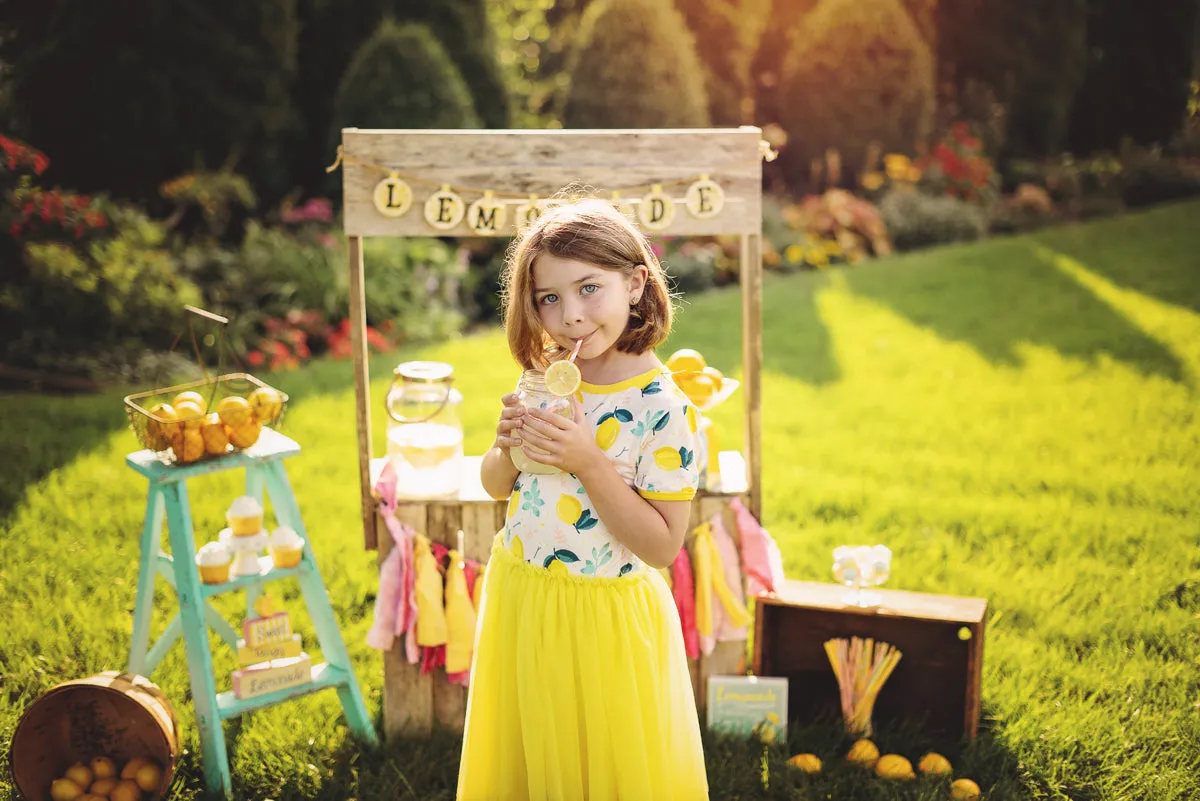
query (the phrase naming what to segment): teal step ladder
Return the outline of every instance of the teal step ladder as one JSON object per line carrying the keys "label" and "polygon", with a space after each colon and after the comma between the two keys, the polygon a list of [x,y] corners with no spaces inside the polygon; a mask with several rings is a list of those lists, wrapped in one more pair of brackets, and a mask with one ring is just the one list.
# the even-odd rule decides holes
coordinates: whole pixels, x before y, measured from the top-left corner
{"label": "teal step ladder", "polygon": [[[311,548],[282,460],[300,453],[299,444],[267,427],[253,448],[211,461],[172,466],[161,464],[149,450],[128,454],[127,465],[150,480],[145,520],[140,542],[140,565],[128,671],[148,677],[177,639],[183,637],[208,790],[230,797],[232,790],[223,721],[330,687],[336,688],[351,733],[364,742],[375,745],[377,739]],[[254,605],[267,582],[296,577],[326,662],[313,665],[310,683],[241,701],[231,692],[218,693],[207,632],[209,627],[235,651],[239,635],[208,601],[215,595],[244,589],[248,616],[255,616]],[[295,568],[272,568],[257,576],[234,576],[222,584],[202,584],[195,560],[196,550],[186,480],[240,467],[245,469],[245,493],[263,502],[265,490],[280,525],[292,527],[305,541],[302,560]],[[179,609],[153,647],[148,649],[155,581],[160,573],[178,596]],[[170,554],[161,552],[163,516],[167,523]],[[266,569],[270,557],[262,557]]]}

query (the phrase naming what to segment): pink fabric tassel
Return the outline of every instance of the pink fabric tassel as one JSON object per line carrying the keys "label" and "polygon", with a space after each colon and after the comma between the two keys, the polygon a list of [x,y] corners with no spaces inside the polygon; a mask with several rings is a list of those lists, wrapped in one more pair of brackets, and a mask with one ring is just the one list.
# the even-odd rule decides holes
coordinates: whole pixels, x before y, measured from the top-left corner
{"label": "pink fabric tassel", "polygon": [[[720,554],[726,584],[730,589],[734,599],[740,607],[745,607],[745,596],[737,547],[725,526],[721,516],[717,514],[712,521],[713,536]],[[717,641],[738,641],[747,639],[747,629],[744,625],[738,626],[733,623],[723,603],[714,603],[714,634]]]}
{"label": "pink fabric tassel", "polygon": [[690,659],[697,659],[700,655],[699,635],[696,629],[694,583],[691,562],[686,548],[681,548],[671,567],[672,579],[672,592],[679,612],[686,654]]}
{"label": "pink fabric tassel", "polygon": [[416,531],[399,521],[395,516],[396,500],[396,478],[391,463],[386,463],[375,487],[381,499],[381,514],[395,545],[381,569],[379,594],[376,600],[376,618],[367,640],[369,644],[381,650],[389,650],[394,644],[395,636],[404,635],[405,658],[411,664],[417,664],[421,658],[420,649],[416,642],[415,632],[416,622],[415,573],[413,559],[413,537]]}
{"label": "pink fabric tassel", "polygon": [[747,590],[751,596],[767,593],[775,593],[779,585],[784,579],[782,557],[776,542],[737,497],[729,503],[735,514],[744,569],[747,579]]}

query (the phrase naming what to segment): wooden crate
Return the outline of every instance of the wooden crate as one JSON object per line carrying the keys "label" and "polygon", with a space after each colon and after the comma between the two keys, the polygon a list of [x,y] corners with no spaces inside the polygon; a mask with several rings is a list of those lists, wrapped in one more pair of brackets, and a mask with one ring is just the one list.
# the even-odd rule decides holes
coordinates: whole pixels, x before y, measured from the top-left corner
{"label": "wooden crate", "polygon": [[987,601],[983,599],[877,589],[882,606],[870,609],[847,606],[840,600],[848,591],[841,585],[786,580],[777,595],[757,598],[754,644],[753,671],[758,675],[789,678],[789,718],[805,722],[824,715],[840,716],[838,686],[822,644],[831,638],[872,638],[893,644],[903,656],[875,703],[875,722],[925,721],[926,726],[959,737],[975,738],[980,714],[980,689]]}
{"label": "wooden crate", "polygon": [[[406,662],[402,642],[398,640],[394,647],[384,654],[383,720],[386,737],[429,732],[434,725],[461,731],[465,723],[466,688],[448,682],[443,669],[422,676],[419,666]],[[507,503],[489,498],[479,480],[480,457],[464,458],[464,485],[456,498],[435,500],[399,501],[396,518],[447,547],[456,547],[458,530],[464,531],[464,557],[486,563],[496,534],[504,525]],[[720,454],[722,484],[718,491],[700,491],[693,503],[691,529],[721,512],[730,533],[736,532],[735,522],[727,505],[737,496],[747,503],[746,468],[739,452],[728,451]],[[719,642],[711,655],[689,661],[694,693],[701,716],[706,702],[707,677],[745,672],[746,641]],[[392,546],[386,527],[379,521],[378,564],[382,564]],[[372,478],[377,478],[384,462],[383,458],[372,460]]]}

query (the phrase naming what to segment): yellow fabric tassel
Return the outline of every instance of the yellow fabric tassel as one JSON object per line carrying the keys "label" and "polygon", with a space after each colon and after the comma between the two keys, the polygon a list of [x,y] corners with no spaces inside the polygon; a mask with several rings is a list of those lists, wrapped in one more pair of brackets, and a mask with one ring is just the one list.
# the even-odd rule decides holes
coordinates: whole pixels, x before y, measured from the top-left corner
{"label": "yellow fabric tassel", "polygon": [[449,567],[447,571],[445,608],[447,632],[445,669],[447,673],[457,673],[470,669],[476,622],[476,613],[471,600],[466,583],[461,554],[452,549],[449,553]]}
{"label": "yellow fabric tassel", "polygon": [[472,603],[477,613],[480,608],[482,590],[484,578],[487,567],[486,563],[480,566],[472,592]]}
{"label": "yellow fabric tassel", "polygon": [[437,567],[437,562],[431,551],[430,542],[424,535],[417,533],[414,544],[415,588],[417,611],[417,621],[416,634],[418,646],[430,647],[446,644],[447,628],[443,603],[443,582]]}
{"label": "yellow fabric tassel", "polygon": [[713,632],[712,603],[712,553],[707,544],[712,538],[711,526],[707,523],[703,523],[694,530],[695,538],[693,544],[692,561],[694,580],[696,630],[702,636],[712,637]]}
{"label": "yellow fabric tassel", "polygon": [[711,598],[714,592],[719,598],[733,626],[739,628],[748,625],[752,619],[744,605],[739,602],[726,582],[724,565],[709,522],[705,523],[695,529],[694,557],[697,563],[694,567],[696,586],[696,611],[697,631],[703,636],[713,636],[713,630]]}

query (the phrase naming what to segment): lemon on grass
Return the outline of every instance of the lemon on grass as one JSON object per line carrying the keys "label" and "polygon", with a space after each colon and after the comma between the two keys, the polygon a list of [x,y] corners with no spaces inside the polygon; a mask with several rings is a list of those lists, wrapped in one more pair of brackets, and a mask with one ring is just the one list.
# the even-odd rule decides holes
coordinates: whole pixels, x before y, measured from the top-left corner
{"label": "lemon on grass", "polygon": [[888,754],[879,757],[875,765],[875,771],[878,776],[888,779],[897,779],[910,780],[916,777],[909,759],[896,754]]}
{"label": "lemon on grass", "polygon": [[937,776],[950,775],[953,773],[951,764],[945,757],[935,752],[931,752],[924,755],[920,760],[917,767],[918,771],[926,775]]}
{"label": "lemon on grass", "polygon": [[809,753],[801,753],[793,756],[788,760],[787,764],[810,774],[820,773],[822,765],[821,761],[816,755]]}
{"label": "lemon on grass", "polygon": [[847,755],[846,760],[869,768],[874,766],[879,758],[879,751],[873,742],[868,739],[860,739],[853,744]]}
{"label": "lemon on grass", "polygon": [[951,785],[951,792],[950,796],[953,801],[977,801],[982,797],[980,788],[975,782],[967,778],[962,778],[954,781]]}
{"label": "lemon on grass", "polygon": [[578,390],[582,380],[579,368],[572,362],[564,360],[551,363],[544,374],[544,381],[547,391],[558,397],[567,397],[574,394]]}

